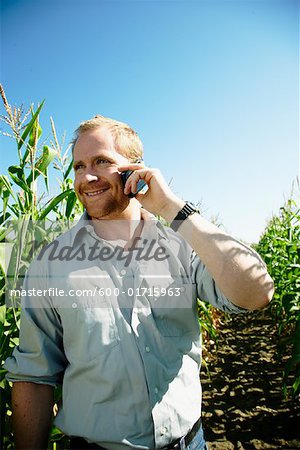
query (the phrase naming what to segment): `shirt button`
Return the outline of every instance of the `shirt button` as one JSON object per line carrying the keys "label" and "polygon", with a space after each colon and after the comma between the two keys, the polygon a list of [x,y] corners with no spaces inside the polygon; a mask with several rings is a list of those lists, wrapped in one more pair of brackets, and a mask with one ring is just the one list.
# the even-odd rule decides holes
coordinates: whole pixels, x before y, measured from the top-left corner
{"label": "shirt button", "polygon": [[162,426],[160,430],[161,431],[161,435],[162,435],[166,434],[167,430],[167,428],[163,426]]}
{"label": "shirt button", "polygon": [[75,308],[73,309],[77,308],[77,303],[73,302],[75,303],[72,303],[72,308]]}
{"label": "shirt button", "polygon": [[148,354],[150,351],[150,347],[148,346],[146,346],[145,349]]}
{"label": "shirt button", "polygon": [[154,388],[154,393],[157,394],[158,394],[159,391],[157,387]]}
{"label": "shirt button", "polygon": [[126,270],[124,269],[123,268],[120,272],[120,273],[123,277],[126,273]]}

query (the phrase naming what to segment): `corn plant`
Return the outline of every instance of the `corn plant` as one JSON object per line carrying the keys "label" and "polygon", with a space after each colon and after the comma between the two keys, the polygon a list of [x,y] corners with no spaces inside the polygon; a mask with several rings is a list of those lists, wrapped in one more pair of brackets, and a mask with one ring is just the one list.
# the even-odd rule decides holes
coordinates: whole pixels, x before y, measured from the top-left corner
{"label": "corn plant", "polygon": [[[274,298],[271,304],[271,311],[277,325],[279,340],[279,344],[278,349],[279,355],[288,355],[289,358],[284,371],[283,385],[285,397],[290,391],[294,397],[300,390],[300,202],[299,196],[291,194],[291,197],[280,210],[279,214],[275,216],[271,219],[256,248],[256,249],[262,256],[267,264],[268,270],[275,283],[275,291]],[[290,390],[288,384],[288,377],[293,374],[293,383]]]}
{"label": "corn plant", "polygon": [[[21,284],[25,273],[36,251],[40,246],[35,247],[31,244],[37,240],[41,244],[52,241],[57,234],[63,230],[74,217],[82,211],[72,188],[72,181],[69,176],[71,169],[71,163],[68,157],[68,150],[63,153],[57,138],[54,122],[51,118],[53,140],[49,146],[44,141],[41,145],[42,129],[40,123],[40,115],[44,101],[35,109],[32,105],[25,113],[22,107],[12,107],[7,101],[4,90],[0,84],[0,93],[3,101],[5,112],[0,118],[8,130],[4,134],[14,139],[16,143],[18,162],[8,168],[7,173],[0,174],[0,195],[2,206],[2,213],[0,217],[0,318],[1,366],[18,343],[20,311],[18,307],[18,298],[11,299],[12,303],[8,305],[5,299],[8,286],[16,288]],[[1,410],[1,431],[6,430],[6,435],[1,434],[0,448],[12,448],[12,441],[9,416],[11,415],[10,406],[10,387],[5,378],[5,370],[0,368]],[[50,195],[49,186],[49,171],[51,167],[59,171],[60,179],[60,192],[56,195]],[[57,438],[57,430],[52,430],[53,440]]]}

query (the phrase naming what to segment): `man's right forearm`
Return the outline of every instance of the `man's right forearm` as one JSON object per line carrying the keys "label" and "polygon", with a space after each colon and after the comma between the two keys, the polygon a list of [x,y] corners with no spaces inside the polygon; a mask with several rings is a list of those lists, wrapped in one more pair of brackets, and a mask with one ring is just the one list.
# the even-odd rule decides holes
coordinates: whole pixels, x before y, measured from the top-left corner
{"label": "man's right forearm", "polygon": [[49,385],[26,382],[14,382],[12,392],[12,411],[13,429],[16,446],[16,450],[42,450],[47,449],[49,434],[51,426],[54,400],[54,388]]}

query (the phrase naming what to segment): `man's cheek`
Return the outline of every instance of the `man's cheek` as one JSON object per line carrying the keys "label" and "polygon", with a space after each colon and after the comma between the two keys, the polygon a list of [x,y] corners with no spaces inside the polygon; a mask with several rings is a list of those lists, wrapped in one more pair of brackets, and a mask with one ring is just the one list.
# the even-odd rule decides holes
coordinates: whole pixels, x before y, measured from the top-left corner
{"label": "man's cheek", "polygon": [[79,185],[77,181],[76,182],[76,178],[75,177],[74,184],[74,190],[77,195],[79,195]]}

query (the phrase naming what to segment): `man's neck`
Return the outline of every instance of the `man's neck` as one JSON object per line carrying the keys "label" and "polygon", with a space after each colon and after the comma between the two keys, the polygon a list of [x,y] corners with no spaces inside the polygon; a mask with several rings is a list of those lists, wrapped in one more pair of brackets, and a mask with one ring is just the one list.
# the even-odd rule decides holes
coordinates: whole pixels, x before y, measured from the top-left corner
{"label": "man's neck", "polygon": [[135,238],[139,236],[141,231],[143,227],[143,222],[141,216],[141,211],[139,203],[133,207],[130,211],[127,211],[127,214],[123,214],[113,219],[105,218],[102,219],[92,218],[93,227],[97,235],[103,239],[110,241],[120,241],[117,243],[124,243],[124,246]]}

